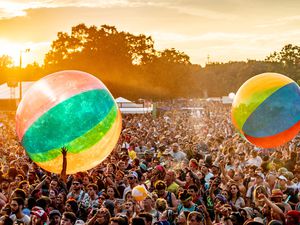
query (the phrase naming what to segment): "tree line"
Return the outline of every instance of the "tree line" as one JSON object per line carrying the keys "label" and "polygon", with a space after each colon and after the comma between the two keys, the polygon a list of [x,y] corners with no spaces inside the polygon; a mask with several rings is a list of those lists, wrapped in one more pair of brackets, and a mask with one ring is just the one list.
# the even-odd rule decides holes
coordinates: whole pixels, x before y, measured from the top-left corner
{"label": "tree line", "polygon": [[109,89],[115,97],[121,96],[131,99],[145,98],[154,100],[187,97],[209,97],[227,95],[231,92],[235,92],[246,80],[255,75],[265,72],[275,72],[284,74],[299,82],[300,80],[300,47],[289,44],[285,46],[278,52],[273,52],[262,61],[250,60],[244,62],[210,63],[203,67],[191,63],[188,55],[173,48],[159,51],[154,48],[154,41],[151,36],[137,35],[122,31],[118,31],[114,26],[103,25],[99,27],[93,26],[88,27],[84,24],[80,24],[71,28],[71,33],[58,32],[57,37],[52,43],[50,51],[45,55],[43,66],[35,63],[29,65],[25,68],[12,67],[12,59],[7,55],[0,56],[0,83],[7,82],[14,83],[20,79],[27,81],[37,80],[53,72],[64,70],[81,70],[92,74],[100,79]]}

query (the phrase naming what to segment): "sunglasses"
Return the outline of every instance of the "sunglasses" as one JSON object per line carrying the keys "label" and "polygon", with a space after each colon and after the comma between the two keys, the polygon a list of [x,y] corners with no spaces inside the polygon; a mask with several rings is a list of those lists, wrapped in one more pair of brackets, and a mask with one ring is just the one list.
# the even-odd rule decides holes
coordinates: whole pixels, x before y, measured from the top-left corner
{"label": "sunglasses", "polygon": [[133,180],[135,178],[133,177],[128,177],[129,180]]}
{"label": "sunglasses", "polygon": [[79,185],[81,183],[76,183],[78,182],[74,183],[72,184],[74,185]]}

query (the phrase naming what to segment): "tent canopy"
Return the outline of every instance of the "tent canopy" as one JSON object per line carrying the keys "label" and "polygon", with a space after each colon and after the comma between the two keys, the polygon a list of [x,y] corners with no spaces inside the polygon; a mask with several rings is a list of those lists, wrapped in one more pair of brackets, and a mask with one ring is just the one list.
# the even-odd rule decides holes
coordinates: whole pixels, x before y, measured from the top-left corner
{"label": "tent canopy", "polygon": [[119,97],[114,100],[118,103],[133,103],[127,99],[126,99],[122,97]]}

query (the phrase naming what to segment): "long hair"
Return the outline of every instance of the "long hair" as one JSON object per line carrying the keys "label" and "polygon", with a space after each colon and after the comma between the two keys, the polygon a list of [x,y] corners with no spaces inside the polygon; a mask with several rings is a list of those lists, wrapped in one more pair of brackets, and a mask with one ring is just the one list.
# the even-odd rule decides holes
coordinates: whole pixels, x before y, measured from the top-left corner
{"label": "long hair", "polygon": [[260,194],[265,194],[263,195],[268,196],[267,190],[264,186],[260,185],[256,187],[253,192],[254,202],[258,202],[259,201],[258,196]]}
{"label": "long hair", "polygon": [[231,201],[233,197],[232,193],[231,192],[231,188],[232,186],[236,186],[237,190],[238,190],[237,193],[237,200],[240,196],[241,197],[240,189],[239,188],[237,184],[231,184],[230,186],[230,190],[228,196],[228,200]]}

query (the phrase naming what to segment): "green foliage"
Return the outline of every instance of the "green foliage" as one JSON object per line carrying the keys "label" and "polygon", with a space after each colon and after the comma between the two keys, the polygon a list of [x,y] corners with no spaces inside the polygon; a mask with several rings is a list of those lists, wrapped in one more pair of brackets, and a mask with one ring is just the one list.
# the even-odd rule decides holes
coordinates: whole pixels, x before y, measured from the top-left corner
{"label": "green foliage", "polygon": [[282,69],[285,73],[287,75],[294,79],[298,80],[299,79],[300,65],[300,47],[298,46],[293,46],[292,44],[288,44],[283,47],[280,52],[274,52],[267,57],[266,56],[266,61],[269,62],[277,63],[278,65],[282,67]]}

